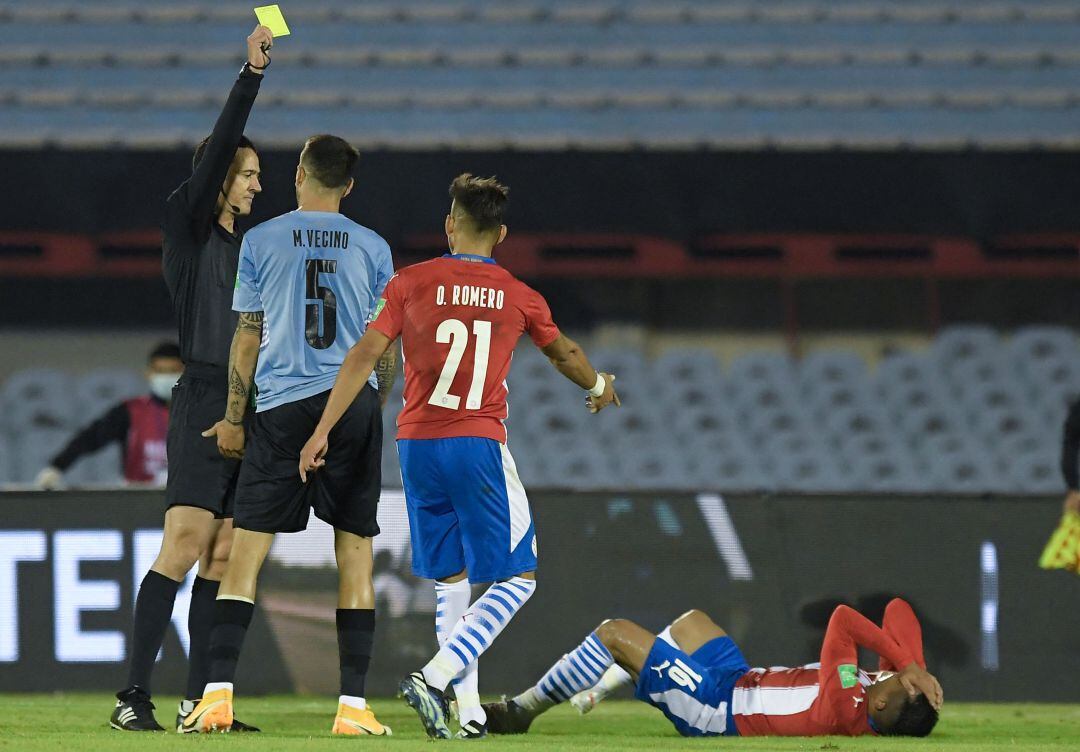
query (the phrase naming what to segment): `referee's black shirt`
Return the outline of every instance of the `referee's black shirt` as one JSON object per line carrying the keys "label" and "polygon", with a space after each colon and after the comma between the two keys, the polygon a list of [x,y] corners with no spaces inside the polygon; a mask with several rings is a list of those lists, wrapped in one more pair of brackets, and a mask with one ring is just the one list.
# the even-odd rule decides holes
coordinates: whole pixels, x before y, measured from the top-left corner
{"label": "referee's black shirt", "polygon": [[232,88],[225,106],[215,125],[203,156],[190,177],[168,197],[163,228],[163,272],[177,319],[181,359],[188,365],[224,378],[238,315],[232,311],[232,298],[242,236],[240,232],[229,233],[217,221],[216,205],[263,77],[245,68]]}

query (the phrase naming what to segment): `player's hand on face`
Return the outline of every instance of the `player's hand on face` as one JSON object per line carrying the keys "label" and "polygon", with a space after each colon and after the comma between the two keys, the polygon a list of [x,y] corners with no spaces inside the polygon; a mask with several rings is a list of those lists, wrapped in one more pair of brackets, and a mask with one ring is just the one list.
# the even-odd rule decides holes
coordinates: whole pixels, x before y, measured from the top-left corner
{"label": "player's hand on face", "polygon": [[925,694],[934,710],[940,710],[943,702],[943,691],[940,684],[936,678],[924,669],[913,663],[900,672],[898,680],[911,697],[915,697],[920,693]]}
{"label": "player's hand on face", "polygon": [[219,453],[224,457],[230,459],[240,459],[244,456],[245,436],[243,425],[235,425],[223,419],[202,433],[202,437],[216,437]]}
{"label": "player's hand on face", "polygon": [[614,374],[601,373],[605,380],[605,388],[603,394],[599,397],[586,396],[586,404],[590,413],[595,414],[609,405],[613,404],[617,407],[621,407],[621,401],[613,385],[616,378]]}
{"label": "player's hand on face", "polygon": [[1080,491],[1074,490],[1070,490],[1066,496],[1064,501],[1063,510],[1064,513],[1075,513],[1080,514]]}
{"label": "player's hand on face", "polygon": [[308,474],[325,465],[325,457],[328,447],[328,437],[314,433],[301,450],[299,465],[299,471],[302,481],[306,483]]}
{"label": "player's hand on face", "polygon": [[259,24],[247,39],[248,62],[251,66],[262,69],[268,65],[269,59],[267,52],[273,45],[273,35],[271,31],[268,27]]}

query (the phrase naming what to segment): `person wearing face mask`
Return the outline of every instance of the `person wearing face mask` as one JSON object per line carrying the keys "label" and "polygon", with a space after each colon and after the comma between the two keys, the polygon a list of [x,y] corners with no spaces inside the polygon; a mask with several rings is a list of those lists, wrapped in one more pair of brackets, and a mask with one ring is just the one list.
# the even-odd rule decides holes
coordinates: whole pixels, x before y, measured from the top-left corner
{"label": "person wearing face mask", "polygon": [[82,457],[93,453],[114,442],[120,443],[122,450],[122,469],[125,480],[130,483],[164,484],[167,473],[165,444],[172,390],[184,370],[178,345],[171,342],[162,342],[149,353],[146,374],[150,389],[149,394],[122,401],[77,433],[37,477],[36,484],[40,489],[51,490],[63,486],[63,473]]}

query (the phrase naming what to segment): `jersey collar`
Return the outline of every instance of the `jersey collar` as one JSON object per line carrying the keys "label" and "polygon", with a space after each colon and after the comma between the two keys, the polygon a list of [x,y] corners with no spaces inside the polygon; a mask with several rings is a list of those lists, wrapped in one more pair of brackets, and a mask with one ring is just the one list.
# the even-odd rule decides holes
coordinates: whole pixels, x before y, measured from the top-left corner
{"label": "jersey collar", "polygon": [[491,257],[474,254],[460,253],[447,253],[442,256],[445,258],[454,258],[474,262],[478,262],[490,264],[496,264],[497,262]]}

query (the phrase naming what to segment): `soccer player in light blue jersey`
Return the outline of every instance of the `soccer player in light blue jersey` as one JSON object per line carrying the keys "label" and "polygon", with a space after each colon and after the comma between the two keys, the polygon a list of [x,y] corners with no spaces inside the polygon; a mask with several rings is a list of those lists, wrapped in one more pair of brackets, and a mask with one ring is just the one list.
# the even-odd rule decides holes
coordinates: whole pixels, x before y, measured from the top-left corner
{"label": "soccer player in light blue jersey", "polygon": [[[232,307],[240,313],[230,358],[228,407],[224,418],[203,435],[216,437],[222,455],[244,458],[237,486],[235,508],[236,535],[229,564],[219,592],[211,645],[212,665],[202,700],[184,723],[184,731],[228,730],[233,719],[232,684],[242,642],[253,612],[257,575],[276,533],[304,530],[311,511],[335,528],[335,549],[340,576],[337,621],[341,677],[341,693],[333,735],[388,734],[390,730],[378,722],[363,698],[374,633],[374,592],[372,582],[372,537],[380,531],[375,517],[381,484],[382,408],[393,382],[393,351],[385,351],[376,375],[372,376],[329,438],[330,446],[322,472],[305,484],[296,473],[296,457],[317,424],[346,353],[360,339],[393,272],[390,249],[381,236],[338,213],[340,202],[351,190],[357,153],[345,140],[332,136],[315,136],[306,143],[296,174],[298,209],[255,227],[244,238]],[[254,373],[257,395],[253,431],[246,452],[243,419]]]}

